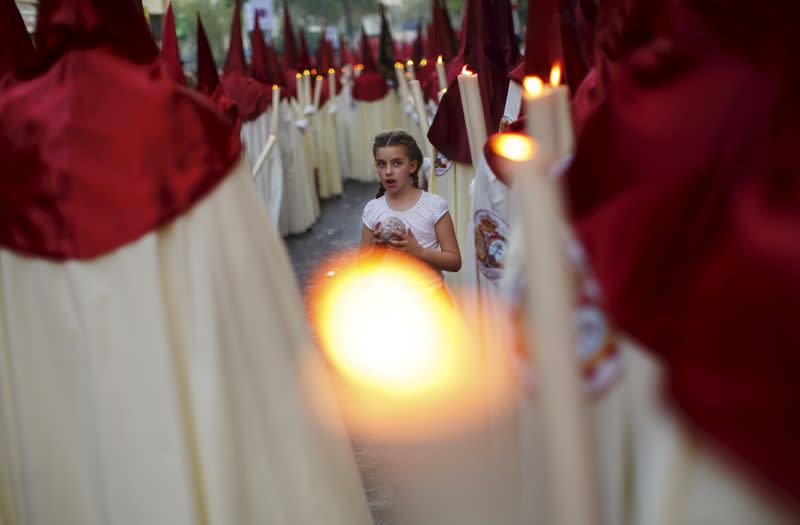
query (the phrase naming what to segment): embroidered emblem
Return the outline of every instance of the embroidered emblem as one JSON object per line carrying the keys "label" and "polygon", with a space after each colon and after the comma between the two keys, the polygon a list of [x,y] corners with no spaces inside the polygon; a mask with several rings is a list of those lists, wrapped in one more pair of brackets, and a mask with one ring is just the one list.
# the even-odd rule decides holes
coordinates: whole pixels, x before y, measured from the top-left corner
{"label": "embroidered emblem", "polygon": [[449,171],[453,164],[453,161],[449,159],[440,152],[437,152],[436,157],[435,170],[437,176],[443,176]]}
{"label": "embroidered emblem", "polygon": [[474,216],[474,241],[478,266],[482,274],[488,279],[495,280],[502,276],[504,265],[503,261],[506,249],[506,241],[508,234],[508,225],[496,214],[488,210],[478,210]]}
{"label": "embroidered emblem", "polygon": [[510,117],[506,115],[507,116],[503,116],[500,122],[499,127],[499,132],[504,132],[513,121],[514,120]]}

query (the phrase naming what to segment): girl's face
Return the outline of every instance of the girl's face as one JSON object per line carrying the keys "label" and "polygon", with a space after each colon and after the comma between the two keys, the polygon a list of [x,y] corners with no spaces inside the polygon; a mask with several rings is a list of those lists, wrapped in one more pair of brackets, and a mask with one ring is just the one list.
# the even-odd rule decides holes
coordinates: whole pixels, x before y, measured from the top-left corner
{"label": "girl's face", "polygon": [[410,159],[404,146],[399,145],[381,147],[376,150],[375,157],[376,167],[380,180],[387,192],[395,194],[412,185],[411,182],[411,174],[417,170],[418,166],[418,162]]}

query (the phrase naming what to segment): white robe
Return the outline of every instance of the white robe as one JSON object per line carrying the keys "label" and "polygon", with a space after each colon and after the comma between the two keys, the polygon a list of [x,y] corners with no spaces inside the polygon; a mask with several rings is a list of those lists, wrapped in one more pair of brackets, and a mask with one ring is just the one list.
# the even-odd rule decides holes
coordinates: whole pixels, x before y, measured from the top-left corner
{"label": "white robe", "polygon": [[314,187],[313,174],[305,148],[302,133],[297,127],[298,115],[294,107],[284,100],[281,104],[280,132],[278,136],[278,143],[285,175],[285,202],[287,231],[291,234],[303,233],[314,224],[318,216],[316,191]]}
{"label": "white robe", "polygon": [[313,383],[334,422],[338,419],[336,402],[308,330],[297,285],[280,238],[253,189],[246,163],[240,162],[235,172],[208,196],[170,224],[108,254],[89,261],[50,262],[0,250],[0,522],[10,525],[77,525],[314,524],[365,525],[372,524],[349,444],[340,425],[334,432],[323,431],[311,415],[310,403],[300,375],[304,369],[317,370]]}
{"label": "white robe", "polygon": [[[256,187],[273,221],[278,227],[281,235],[285,235],[289,232],[287,225],[281,221],[283,197],[284,175],[280,153],[276,148],[264,163],[254,179]],[[270,133],[269,126],[270,116],[274,108],[264,113],[255,120],[243,124],[241,133],[248,162],[253,167],[267,143]]]}

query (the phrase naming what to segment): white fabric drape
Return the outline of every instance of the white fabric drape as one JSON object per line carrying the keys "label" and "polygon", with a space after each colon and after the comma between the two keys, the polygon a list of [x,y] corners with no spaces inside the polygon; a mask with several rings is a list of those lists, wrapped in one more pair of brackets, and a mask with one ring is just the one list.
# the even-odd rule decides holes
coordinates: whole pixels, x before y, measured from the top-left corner
{"label": "white fabric drape", "polygon": [[281,104],[281,117],[278,143],[285,175],[285,191],[287,195],[284,201],[287,209],[286,220],[288,232],[292,234],[302,233],[312,226],[318,217],[316,190],[314,186],[313,174],[302,133],[297,126],[298,115],[295,110],[285,99]]}
{"label": "white fabric drape", "polygon": [[[255,178],[255,185],[273,221],[278,227],[281,234],[285,235],[289,232],[285,224],[281,224],[281,219],[283,199],[284,173],[281,157],[278,151],[274,151],[265,162]],[[252,168],[266,145],[270,132],[269,128],[270,114],[276,109],[272,108],[255,120],[243,124],[241,135],[245,146],[246,158]]]}
{"label": "white fabric drape", "polygon": [[[194,208],[167,226],[109,254],[90,261],[49,262],[0,250],[0,522],[11,525],[80,525],[313,524],[368,525],[371,521],[349,444],[343,433],[322,431],[313,418],[300,374],[303,367],[323,368],[308,331],[298,290],[282,241],[253,190],[246,163],[241,162],[231,176]],[[324,374],[318,372],[314,384],[336,421],[335,402]]]}

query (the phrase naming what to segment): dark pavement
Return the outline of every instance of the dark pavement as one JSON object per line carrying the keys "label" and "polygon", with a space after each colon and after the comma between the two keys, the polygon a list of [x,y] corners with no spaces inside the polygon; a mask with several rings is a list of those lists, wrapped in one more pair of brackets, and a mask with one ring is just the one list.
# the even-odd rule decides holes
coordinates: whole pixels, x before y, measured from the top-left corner
{"label": "dark pavement", "polygon": [[345,181],[343,196],[326,200],[321,203],[322,215],[309,231],[302,234],[289,236],[286,242],[298,282],[305,293],[308,284],[318,266],[332,256],[344,250],[357,249],[360,243],[361,231],[361,217],[365,204],[374,197],[377,190],[377,184],[370,184],[351,181]]}

